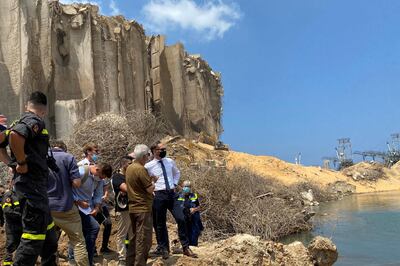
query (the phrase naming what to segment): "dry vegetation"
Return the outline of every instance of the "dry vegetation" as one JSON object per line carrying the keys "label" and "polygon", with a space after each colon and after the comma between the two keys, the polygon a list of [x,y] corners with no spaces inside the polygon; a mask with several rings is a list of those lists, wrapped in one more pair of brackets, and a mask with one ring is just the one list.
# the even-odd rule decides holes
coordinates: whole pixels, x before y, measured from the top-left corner
{"label": "dry vegetation", "polygon": [[8,167],[4,164],[0,162],[0,185],[6,185],[9,178],[9,174]]}
{"label": "dry vegetation", "polygon": [[184,167],[181,167],[183,179],[188,179],[192,181],[195,189],[199,194],[203,208],[202,214],[206,229],[204,233],[204,238],[209,240],[217,238],[223,238],[240,233],[246,233],[262,237],[264,239],[277,239],[283,236],[300,231],[311,229],[311,224],[305,220],[306,213],[301,211],[305,210],[296,187],[287,187],[273,179],[266,179],[242,169],[235,169],[228,171],[222,168],[196,169]]}
{"label": "dry vegetation", "polygon": [[[298,192],[312,188],[318,202],[327,196],[318,187],[307,184],[294,185],[289,187],[284,185],[275,179],[262,177],[243,169],[236,169],[228,170],[224,168],[206,166],[199,163],[194,167],[190,167],[190,161],[187,157],[187,150],[179,151],[180,145],[176,145],[175,150],[170,150],[180,165],[182,173],[182,181],[188,179],[192,181],[195,189],[199,194],[203,208],[202,215],[204,224],[206,229],[203,238],[209,240],[224,238],[235,234],[246,233],[273,240],[292,233],[310,229],[311,225],[307,220],[307,213]],[[73,132],[73,137],[68,143],[69,150],[76,156],[81,156],[81,147],[88,142],[95,142],[100,146],[102,160],[115,165],[120,157],[132,151],[135,144],[142,143],[149,145],[155,141],[164,137],[168,132],[166,123],[161,119],[145,112],[131,112],[125,117],[118,116],[113,114],[103,114],[91,120],[78,123]],[[190,145],[186,148],[191,149]]]}

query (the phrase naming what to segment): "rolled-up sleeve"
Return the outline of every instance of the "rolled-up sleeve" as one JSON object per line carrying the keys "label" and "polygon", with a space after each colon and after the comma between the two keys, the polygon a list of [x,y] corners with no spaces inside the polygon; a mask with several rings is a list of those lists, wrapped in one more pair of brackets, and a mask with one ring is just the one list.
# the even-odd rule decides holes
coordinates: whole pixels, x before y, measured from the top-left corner
{"label": "rolled-up sleeve", "polygon": [[175,162],[175,161],[170,162],[172,163],[172,169],[173,177],[174,185],[178,185],[180,178],[180,171],[177,166]]}
{"label": "rolled-up sleeve", "polygon": [[69,177],[71,181],[75,179],[77,179],[81,178],[80,171],[76,161],[74,157],[71,157],[69,165]]}

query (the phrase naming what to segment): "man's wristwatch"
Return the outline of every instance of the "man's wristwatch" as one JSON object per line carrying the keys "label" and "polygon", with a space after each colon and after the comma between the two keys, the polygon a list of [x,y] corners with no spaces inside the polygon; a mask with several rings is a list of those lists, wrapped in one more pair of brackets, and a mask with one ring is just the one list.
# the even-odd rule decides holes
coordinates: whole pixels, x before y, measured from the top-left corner
{"label": "man's wristwatch", "polygon": [[18,165],[22,166],[27,164],[26,160],[24,160],[20,162],[17,161],[17,165]]}

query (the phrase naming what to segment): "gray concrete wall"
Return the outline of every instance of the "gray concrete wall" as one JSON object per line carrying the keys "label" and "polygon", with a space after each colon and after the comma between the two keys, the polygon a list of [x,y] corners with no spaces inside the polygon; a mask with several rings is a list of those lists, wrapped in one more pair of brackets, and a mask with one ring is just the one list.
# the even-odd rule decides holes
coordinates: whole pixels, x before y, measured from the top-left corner
{"label": "gray concrete wall", "polygon": [[201,132],[218,139],[220,132],[222,86],[219,78],[201,58],[189,56],[181,44],[167,47],[163,36],[146,37],[143,29],[136,21],[128,21],[121,16],[107,17],[99,15],[97,7],[89,5],[61,5],[55,0],[1,0],[0,5],[0,113],[4,113],[12,119],[18,117],[23,109],[27,95],[34,90],[44,91],[49,96],[49,129],[59,137],[69,136],[73,123],[82,119],[86,119],[103,112],[110,112],[121,114],[129,110],[147,110],[165,115],[170,122],[175,132],[187,137],[197,137]]}

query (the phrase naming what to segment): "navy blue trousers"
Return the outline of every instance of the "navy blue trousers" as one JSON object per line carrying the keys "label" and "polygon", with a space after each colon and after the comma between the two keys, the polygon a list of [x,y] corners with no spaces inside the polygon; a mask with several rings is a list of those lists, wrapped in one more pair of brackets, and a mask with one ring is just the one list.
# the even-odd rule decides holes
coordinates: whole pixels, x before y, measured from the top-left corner
{"label": "navy blue trousers", "polygon": [[166,223],[167,210],[169,210],[173,216],[178,226],[178,234],[182,247],[185,248],[189,247],[189,241],[186,233],[186,229],[185,218],[183,212],[182,206],[178,201],[178,194],[172,190],[168,191],[156,191],[153,204],[153,219],[157,242],[158,248],[165,249],[169,251],[169,241],[168,232],[167,228]]}

